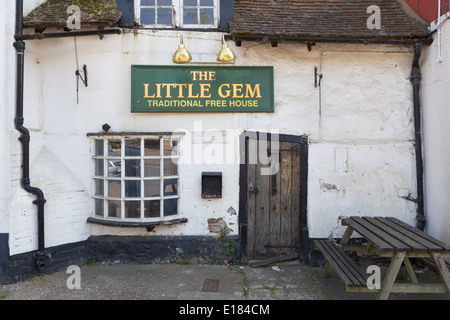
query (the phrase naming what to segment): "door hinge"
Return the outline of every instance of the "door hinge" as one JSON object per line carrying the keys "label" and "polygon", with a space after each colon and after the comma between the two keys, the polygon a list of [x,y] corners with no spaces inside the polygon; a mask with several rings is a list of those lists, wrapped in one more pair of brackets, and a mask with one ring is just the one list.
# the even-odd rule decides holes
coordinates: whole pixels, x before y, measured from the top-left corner
{"label": "door hinge", "polygon": [[290,148],[280,149],[274,149],[273,151],[271,147],[269,147],[267,148],[267,152],[269,156],[273,153],[279,153],[280,151],[284,151],[300,153],[301,151],[300,147],[298,146],[294,146]]}

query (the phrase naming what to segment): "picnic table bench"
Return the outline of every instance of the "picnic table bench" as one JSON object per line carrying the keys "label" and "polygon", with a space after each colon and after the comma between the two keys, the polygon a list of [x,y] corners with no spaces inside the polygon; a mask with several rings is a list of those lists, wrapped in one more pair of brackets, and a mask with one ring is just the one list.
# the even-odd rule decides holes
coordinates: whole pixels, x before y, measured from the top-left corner
{"label": "picnic table bench", "polygon": [[[345,289],[349,292],[378,292],[377,299],[383,300],[388,299],[390,293],[450,293],[450,276],[449,269],[444,258],[450,257],[450,246],[443,242],[395,218],[389,217],[347,217],[341,218],[342,226],[348,226],[339,244],[331,240],[315,240],[315,246],[323,255],[328,262],[325,276],[329,276],[333,269],[345,283]],[[388,257],[391,262],[379,289],[370,289],[367,283],[368,275],[350,257],[347,253],[358,251],[371,252],[381,257]],[[433,262],[440,276],[441,283],[419,283],[411,264],[410,258],[428,259],[428,262]],[[408,273],[411,283],[395,283],[398,273],[403,263]],[[364,245],[349,245],[350,238],[355,231],[368,242]]]}

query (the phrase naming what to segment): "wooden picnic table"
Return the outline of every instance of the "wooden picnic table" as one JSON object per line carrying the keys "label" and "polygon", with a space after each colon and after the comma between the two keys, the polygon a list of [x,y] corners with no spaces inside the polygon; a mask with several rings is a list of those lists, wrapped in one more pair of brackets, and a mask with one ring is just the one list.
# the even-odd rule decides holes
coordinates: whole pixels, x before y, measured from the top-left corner
{"label": "wooden picnic table", "polygon": [[[347,291],[374,292],[374,289],[369,289],[365,282],[367,274],[356,269],[356,264],[346,255],[339,252],[358,251],[373,252],[382,257],[390,258],[390,265],[378,291],[378,299],[387,300],[391,292],[416,293],[450,293],[450,274],[444,258],[450,257],[450,246],[443,242],[395,218],[389,217],[346,217],[341,219],[342,225],[347,227],[345,233],[338,246],[326,242],[322,240],[316,242],[316,247],[320,249],[329,262],[328,272],[331,267],[335,270],[347,284]],[[433,261],[441,279],[441,283],[419,283],[411,264],[410,258],[421,258]],[[398,272],[404,263],[412,283],[396,283]],[[350,238],[355,231],[368,242],[364,245],[349,245]]]}

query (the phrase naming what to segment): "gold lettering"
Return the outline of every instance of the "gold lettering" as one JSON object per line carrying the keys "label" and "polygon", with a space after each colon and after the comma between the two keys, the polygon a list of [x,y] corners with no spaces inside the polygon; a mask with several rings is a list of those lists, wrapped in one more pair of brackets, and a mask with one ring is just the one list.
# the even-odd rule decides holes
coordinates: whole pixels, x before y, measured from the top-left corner
{"label": "gold lettering", "polygon": [[177,88],[178,86],[178,98],[184,98],[183,89],[183,88],[187,88],[187,84],[174,84],[174,88]]}
{"label": "gold lettering", "polygon": [[147,83],[142,84],[144,85],[144,98],[154,98],[155,96],[155,94],[154,94],[151,96],[149,96],[149,85],[151,84]]}
{"label": "gold lettering", "polygon": [[163,84],[156,84],[156,90],[157,88],[156,94],[156,98],[162,98],[161,93],[161,85]]}
{"label": "gold lettering", "polygon": [[188,84],[188,98],[198,98],[199,96],[199,94],[198,94],[194,96],[193,93],[193,84]]}
{"label": "gold lettering", "polygon": [[161,87],[166,88],[166,94],[165,98],[172,98],[171,92],[171,88],[175,86],[173,85],[175,84],[165,83],[161,85],[163,86]]}
{"label": "gold lettering", "polygon": [[[211,93],[209,92],[211,85],[212,84],[202,83],[200,85],[200,98],[211,98]],[[209,95],[206,95],[207,94]]]}
{"label": "gold lettering", "polygon": [[262,98],[261,94],[260,85],[261,84],[255,84],[253,91],[252,88],[251,84],[246,84],[246,91],[245,98],[255,98],[256,95],[256,98]]}
{"label": "gold lettering", "polygon": [[223,84],[221,85],[220,85],[218,89],[218,93],[221,98],[226,98],[230,97],[231,91],[232,90],[225,90],[225,94],[223,91],[223,87],[225,87],[229,88],[231,86],[228,84]]}
{"label": "gold lettering", "polygon": [[233,89],[233,93],[232,98],[243,98],[244,96],[244,94],[242,92],[243,84],[232,84]]}
{"label": "gold lettering", "polygon": [[195,81],[216,81],[215,74],[216,76],[216,72],[214,71],[190,71],[190,73],[192,76],[192,80]]}
{"label": "gold lettering", "polygon": [[199,81],[207,81],[208,79],[208,72],[206,71],[200,71],[198,72],[199,76]]}
{"label": "gold lettering", "polygon": [[190,71],[191,75],[193,75],[193,76],[192,80],[195,81],[197,81],[197,77],[196,77],[199,72],[200,71]]}

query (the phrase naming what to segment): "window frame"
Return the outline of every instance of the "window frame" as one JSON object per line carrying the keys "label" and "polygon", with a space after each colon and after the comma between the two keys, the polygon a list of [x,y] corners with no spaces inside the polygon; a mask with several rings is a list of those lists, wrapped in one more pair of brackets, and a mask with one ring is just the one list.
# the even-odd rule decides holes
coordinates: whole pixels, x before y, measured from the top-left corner
{"label": "window frame", "polygon": [[[172,0],[172,25],[154,23],[156,24],[143,24],[140,22],[141,10],[142,7],[146,8],[153,8],[154,6],[141,6],[141,0],[134,0],[135,10],[135,17],[137,25],[144,28],[173,29],[177,28],[186,29],[215,29],[219,28],[220,20],[220,5],[219,0],[213,0],[213,13],[214,15],[212,24],[190,24],[184,23],[184,0]],[[199,0],[197,0],[197,6],[185,6],[191,8],[197,8],[200,10]],[[157,22],[157,12],[155,15],[155,22]],[[156,8],[154,9],[158,10],[158,6],[155,5]],[[160,6],[166,8],[169,6]],[[204,6],[210,8],[212,6]]]}
{"label": "window frame", "polygon": [[[105,135],[91,136],[92,149],[92,161],[93,165],[92,176],[92,196],[94,204],[92,217],[109,221],[134,222],[154,222],[167,221],[180,218],[181,214],[181,177],[179,164],[181,157],[181,136],[168,134],[161,135],[155,134],[132,134],[130,135]],[[145,217],[145,201],[159,201],[159,216],[155,217]],[[144,164],[146,160],[159,160],[159,176],[153,175],[145,176],[145,168]],[[159,155],[145,155],[145,140],[159,140]],[[138,181],[140,184],[140,196],[127,196],[125,187],[126,181]],[[159,196],[145,196],[145,181],[159,181]],[[138,160],[140,163],[139,176],[127,176],[126,160]],[[126,155],[126,141],[139,140],[140,146],[140,155]],[[139,201],[139,217],[127,217],[126,206],[126,202]],[[167,215],[164,211],[164,201],[177,199],[177,210],[176,214]],[[165,181],[173,180],[177,179],[177,189],[175,195],[166,195],[164,190],[166,186]],[[115,140],[120,141],[120,155],[112,155],[108,154],[109,141]],[[165,154],[164,146],[166,141],[172,141],[177,140],[177,154]],[[120,196],[110,195],[108,188],[110,181],[120,181]],[[165,175],[165,163],[169,159],[177,165],[177,174],[173,175]],[[120,176],[111,175],[109,171],[109,160],[116,161],[120,161]],[[114,201],[120,201],[120,215],[115,214],[111,215],[109,205]],[[97,154],[97,141],[103,140],[102,154]],[[97,174],[97,169],[96,164],[97,162],[103,166],[103,175]],[[100,203],[103,211],[102,215],[97,212],[97,200]],[[102,191],[102,195],[97,193],[97,182]]]}

